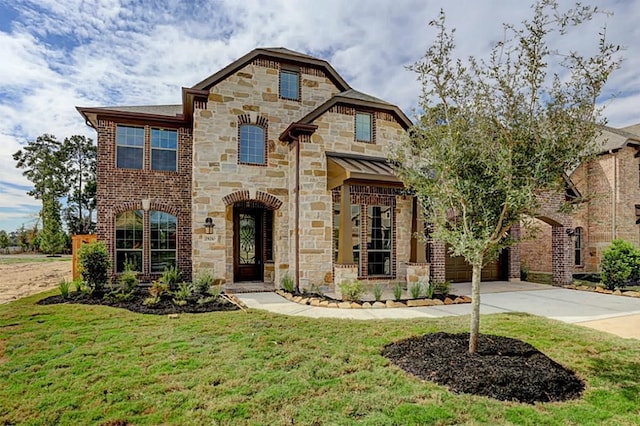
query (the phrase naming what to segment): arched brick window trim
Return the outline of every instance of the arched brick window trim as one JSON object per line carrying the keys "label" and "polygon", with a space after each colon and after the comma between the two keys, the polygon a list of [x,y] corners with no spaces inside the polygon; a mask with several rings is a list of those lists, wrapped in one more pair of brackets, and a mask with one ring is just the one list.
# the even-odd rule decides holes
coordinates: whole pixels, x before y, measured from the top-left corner
{"label": "arched brick window trim", "polygon": [[[255,201],[258,201],[265,205],[265,207],[271,210],[278,210],[283,203],[281,200],[274,196],[265,192],[257,191],[256,194]],[[227,195],[224,197],[222,199],[226,206],[230,206],[238,202],[247,201],[251,201],[252,199],[250,196],[249,190],[241,190]]]}
{"label": "arched brick window trim", "polygon": [[[165,212],[177,217],[179,216],[179,209],[174,204],[166,202],[160,201],[151,200],[150,205],[150,210],[159,211]],[[115,219],[115,216],[126,211],[135,210],[143,210],[142,204],[141,200],[136,202],[128,202],[120,204],[114,207],[112,211],[112,215]]]}
{"label": "arched brick window trim", "polygon": [[258,115],[253,121],[251,114],[242,114],[237,116],[238,120],[237,131],[237,146],[238,160],[240,164],[248,164],[240,161],[241,155],[241,127],[244,125],[260,126],[264,131],[264,164],[247,163],[249,164],[263,167],[268,165],[269,149],[268,138],[268,126],[269,122],[268,118],[262,115]]}

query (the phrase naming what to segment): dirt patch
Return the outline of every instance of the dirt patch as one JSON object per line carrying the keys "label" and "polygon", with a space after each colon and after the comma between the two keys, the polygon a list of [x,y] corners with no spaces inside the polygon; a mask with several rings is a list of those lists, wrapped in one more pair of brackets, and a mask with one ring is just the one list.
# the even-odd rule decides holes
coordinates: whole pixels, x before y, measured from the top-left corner
{"label": "dirt patch", "polygon": [[0,263],[0,304],[7,303],[11,301],[37,293],[56,288],[62,279],[72,280],[72,263],[69,259],[63,261],[40,262],[38,261],[19,263]]}
{"label": "dirt patch", "polygon": [[527,403],[561,401],[579,398],[584,389],[584,383],[571,371],[552,360],[532,346],[519,340],[499,336],[483,335],[479,336],[479,349],[474,355],[468,352],[469,333],[455,334],[435,333],[408,339],[388,345],[383,349],[383,354],[404,370],[418,377],[446,386],[453,392],[479,395],[506,401],[517,401]]}

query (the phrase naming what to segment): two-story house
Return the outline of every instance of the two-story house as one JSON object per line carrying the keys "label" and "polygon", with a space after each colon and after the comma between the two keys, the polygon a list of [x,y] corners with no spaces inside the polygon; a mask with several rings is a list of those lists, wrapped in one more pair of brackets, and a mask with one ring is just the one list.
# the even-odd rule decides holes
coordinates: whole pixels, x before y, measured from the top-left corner
{"label": "two-story house", "polygon": [[[98,239],[106,242],[114,261],[114,274],[123,270],[127,261],[141,271],[143,280],[156,278],[168,265],[176,265],[187,278],[205,270],[238,285],[253,282],[279,283],[282,277],[289,274],[301,288],[333,287],[347,278],[381,282],[410,282],[429,275],[437,281],[445,281],[447,257],[443,243],[433,242],[428,246],[414,235],[424,229],[415,199],[408,194],[385,160],[390,146],[404,138],[411,122],[397,106],[355,90],[326,61],[283,48],[257,48],[191,88],[183,88],[181,105],[77,108],[98,134]],[[505,256],[495,278],[513,278],[519,275],[519,256]]]}
{"label": "two-story house", "polygon": [[[569,177],[577,190],[585,200],[577,205],[571,215],[573,222],[571,264],[574,273],[592,273],[599,272],[602,253],[610,244],[613,239],[621,238],[640,246],[640,148],[640,124],[618,129],[604,126],[596,141],[598,148],[597,155],[589,161],[581,164]],[[549,249],[551,245],[551,228],[539,221],[535,238],[522,243],[522,260],[533,272],[551,272],[552,257]]]}

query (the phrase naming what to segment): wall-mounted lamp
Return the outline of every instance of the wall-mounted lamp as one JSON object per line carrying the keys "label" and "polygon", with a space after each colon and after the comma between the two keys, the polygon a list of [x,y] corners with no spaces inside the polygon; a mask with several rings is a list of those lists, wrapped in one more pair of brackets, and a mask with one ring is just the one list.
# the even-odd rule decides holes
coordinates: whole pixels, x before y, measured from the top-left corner
{"label": "wall-mounted lamp", "polygon": [[146,198],[141,200],[142,204],[142,207],[145,212],[150,210],[150,199]]}
{"label": "wall-mounted lamp", "polygon": [[567,228],[565,231],[568,236],[570,237],[574,237],[575,235],[575,229],[571,228]]}
{"label": "wall-mounted lamp", "polygon": [[215,226],[211,217],[207,217],[205,220],[204,226],[207,234],[212,234]]}

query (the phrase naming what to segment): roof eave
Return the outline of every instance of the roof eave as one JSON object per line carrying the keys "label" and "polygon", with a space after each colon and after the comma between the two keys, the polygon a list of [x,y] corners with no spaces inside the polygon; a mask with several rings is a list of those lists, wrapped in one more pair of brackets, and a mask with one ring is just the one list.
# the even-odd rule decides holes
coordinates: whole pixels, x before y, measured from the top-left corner
{"label": "roof eave", "polygon": [[352,106],[376,109],[389,111],[394,114],[400,123],[404,128],[406,130],[413,126],[413,124],[410,119],[406,116],[402,110],[395,105],[368,101],[350,98],[338,95],[336,95],[302,118],[299,122],[304,123],[310,123],[318,118],[335,105],[339,104],[343,104]]}
{"label": "roof eave", "polygon": [[351,88],[348,84],[327,61],[315,58],[307,58],[295,55],[259,48],[253,50],[207,78],[194,85],[192,89],[207,90],[245,66],[259,56],[265,56],[270,58],[279,59],[300,64],[305,64],[317,66],[325,69],[331,79],[342,92]]}

